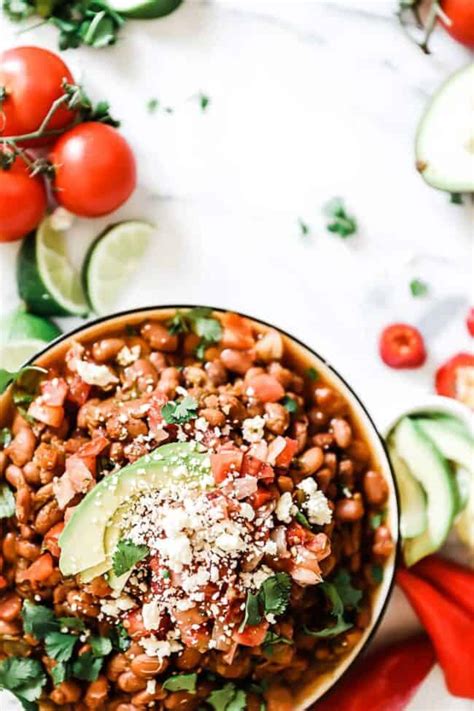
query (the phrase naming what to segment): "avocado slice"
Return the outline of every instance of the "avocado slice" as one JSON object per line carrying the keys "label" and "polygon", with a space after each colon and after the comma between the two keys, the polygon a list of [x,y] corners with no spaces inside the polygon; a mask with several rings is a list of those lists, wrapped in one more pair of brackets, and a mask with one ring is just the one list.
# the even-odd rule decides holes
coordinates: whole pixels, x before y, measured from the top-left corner
{"label": "avocado slice", "polygon": [[208,454],[202,451],[196,443],[186,442],[164,445],[117,472],[106,476],[91,490],[74,511],[59,539],[61,550],[59,566],[63,575],[74,575],[81,573],[89,580],[109,569],[105,544],[106,531],[115,514],[123,505],[144,493],[178,483],[183,486],[189,486],[191,482],[201,479],[204,488],[210,484],[210,462]]}
{"label": "avocado slice", "polygon": [[400,496],[401,512],[400,531],[404,540],[420,536],[426,530],[427,524],[426,497],[423,489],[418,480],[413,477],[404,460],[401,459],[394,447],[389,445],[389,454],[396,478]]}

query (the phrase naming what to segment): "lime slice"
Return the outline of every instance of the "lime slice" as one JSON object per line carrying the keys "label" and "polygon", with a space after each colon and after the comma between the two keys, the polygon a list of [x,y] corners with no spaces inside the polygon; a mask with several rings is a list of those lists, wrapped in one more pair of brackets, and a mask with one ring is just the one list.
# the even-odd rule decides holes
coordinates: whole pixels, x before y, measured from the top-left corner
{"label": "lime slice", "polygon": [[175,10],[181,4],[182,0],[109,0],[108,5],[115,11],[124,16],[139,19],[149,19],[161,17],[169,14]]}
{"label": "lime slice", "polygon": [[150,237],[154,230],[152,226],[144,222],[138,221],[128,221],[112,226],[99,236],[92,244],[86,256],[82,271],[82,277],[87,296],[91,307],[96,314],[101,315],[107,314],[113,309],[119,294],[129,281],[136,270],[149,242]]}
{"label": "lime slice", "polygon": [[48,219],[41,223],[36,232],[31,234],[24,240],[18,255],[17,268],[17,282],[20,295],[33,312],[40,315],[87,315],[88,308],[79,277],[68,261],[66,251],[66,242],[64,234],[53,229]]}
{"label": "lime slice", "polygon": [[28,361],[45,347],[46,342],[42,340],[29,339],[24,339],[0,345],[0,368],[4,369],[10,372],[15,372]]}
{"label": "lime slice", "polygon": [[5,344],[9,342],[35,340],[49,342],[61,334],[60,330],[54,323],[47,319],[28,313],[22,307],[7,315],[0,317],[0,344]]}

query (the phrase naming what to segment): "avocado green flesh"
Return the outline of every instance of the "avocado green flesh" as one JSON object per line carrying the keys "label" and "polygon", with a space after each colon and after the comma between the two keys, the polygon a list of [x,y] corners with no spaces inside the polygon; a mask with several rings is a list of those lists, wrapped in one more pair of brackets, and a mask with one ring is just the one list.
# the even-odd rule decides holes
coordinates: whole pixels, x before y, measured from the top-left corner
{"label": "avocado green flesh", "polygon": [[[108,475],[91,490],[74,511],[60,538],[59,543],[61,548],[60,569],[63,575],[75,575],[80,573],[89,579],[95,577],[93,568],[97,571],[97,576],[110,568],[105,542],[107,529],[116,512],[126,503],[143,494],[175,484],[185,486],[211,473],[208,454],[197,451],[196,443],[172,443],[162,446],[128,466],[115,473]],[[111,527],[119,529],[120,516],[117,524]]]}

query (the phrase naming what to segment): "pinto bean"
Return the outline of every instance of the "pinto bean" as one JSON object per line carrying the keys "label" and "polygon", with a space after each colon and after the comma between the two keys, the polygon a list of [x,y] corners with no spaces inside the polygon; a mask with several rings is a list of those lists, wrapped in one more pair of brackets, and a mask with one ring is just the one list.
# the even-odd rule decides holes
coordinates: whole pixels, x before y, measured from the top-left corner
{"label": "pinto bean", "polygon": [[0,619],[6,622],[11,622],[19,617],[21,611],[22,605],[22,600],[17,594],[13,593],[3,598],[0,602]]}
{"label": "pinto bean", "polygon": [[312,447],[305,451],[298,459],[299,472],[306,476],[311,476],[324,464],[324,455],[323,450],[319,447]]}
{"label": "pinto bean", "polygon": [[390,530],[385,524],[383,524],[377,528],[374,535],[374,543],[372,547],[372,550],[375,555],[381,558],[387,558],[393,552],[394,546]]}
{"label": "pinto bean", "polygon": [[236,396],[226,393],[222,393],[219,397],[219,406],[232,422],[244,420],[248,415],[247,411],[243,403]]}
{"label": "pinto bean", "polygon": [[33,461],[40,469],[53,470],[55,469],[63,458],[62,453],[54,446],[45,442],[42,442],[35,451]]}
{"label": "pinto bean", "polygon": [[347,409],[347,405],[342,396],[330,387],[326,386],[322,386],[314,388],[314,395],[317,405],[325,412],[332,416],[344,415]]}
{"label": "pinto bean", "polygon": [[232,372],[242,375],[246,374],[248,370],[252,367],[254,356],[252,352],[248,351],[243,351],[227,348],[220,353],[220,359],[223,366]]}
{"label": "pinto bean", "polygon": [[20,635],[22,626],[21,626],[20,622],[10,621],[5,621],[0,619],[0,637],[5,636],[5,637],[12,636],[12,637]]}
{"label": "pinto bean", "polygon": [[106,670],[107,674],[107,678],[112,681],[116,681],[120,675],[128,669],[129,665],[129,661],[125,655],[121,653],[118,653],[109,659]]}
{"label": "pinto bean", "polygon": [[267,711],[292,711],[294,707],[294,702],[290,690],[285,687],[273,684],[265,693]]}
{"label": "pinto bean", "polygon": [[97,679],[89,684],[84,698],[84,702],[87,708],[95,710],[103,708],[108,695],[109,684],[107,679],[104,675],[100,675]]}
{"label": "pinto bean", "polygon": [[121,673],[117,680],[117,685],[119,689],[127,693],[132,693],[140,691],[146,688],[147,682],[144,677],[140,677],[135,674],[131,671],[125,671]]}
{"label": "pinto bean", "polygon": [[388,485],[381,473],[373,470],[370,470],[365,473],[363,481],[363,489],[368,503],[373,505],[378,506],[384,503],[388,496]]}
{"label": "pinto bean", "polygon": [[258,340],[255,346],[256,358],[265,362],[277,361],[281,359],[283,355],[283,340],[279,332],[274,330],[270,330]]}
{"label": "pinto bean", "polygon": [[166,698],[167,694],[166,690],[163,690],[161,686],[157,685],[156,690],[152,692],[147,690],[141,691],[137,693],[132,696],[132,703],[134,704],[134,708],[147,706],[153,708],[154,706],[153,702]]}
{"label": "pinto bean", "polygon": [[106,339],[101,339],[93,344],[92,349],[93,359],[99,363],[104,363],[115,358],[125,345],[125,341],[120,338],[104,338]]}
{"label": "pinto bean", "polygon": [[3,540],[2,547],[2,552],[3,556],[7,562],[11,564],[15,562],[17,557],[16,548],[16,538],[14,533],[8,532],[5,536]]}
{"label": "pinto bean", "polygon": [[23,558],[27,559],[29,561],[33,561],[37,559],[41,554],[41,550],[40,546],[31,542],[32,541],[18,540],[16,546],[16,550],[18,555]]}
{"label": "pinto bean", "polygon": [[28,484],[35,486],[39,485],[41,482],[41,474],[40,470],[35,462],[31,461],[24,465],[23,470],[23,474],[25,479]]}
{"label": "pinto bean", "polygon": [[292,492],[294,488],[294,483],[291,477],[282,475],[277,478],[277,483],[279,490],[283,493],[288,492]]}
{"label": "pinto bean", "polygon": [[152,349],[167,352],[173,352],[177,350],[178,344],[178,336],[169,332],[166,327],[159,323],[155,322],[147,322],[141,329],[141,335],[150,345]]}
{"label": "pinto bean", "polygon": [[124,385],[127,387],[131,387],[135,383],[140,393],[150,391],[154,388],[158,381],[158,374],[153,364],[147,359],[140,358],[124,370]]}
{"label": "pinto bean", "polygon": [[329,433],[323,432],[325,433],[318,433],[312,437],[312,443],[316,446],[322,447],[323,449],[327,449],[333,445],[335,440],[333,434],[328,432]]}
{"label": "pinto bean", "polygon": [[199,411],[200,416],[204,417],[209,424],[213,427],[222,427],[226,421],[226,417],[222,411],[216,408],[205,408]]}
{"label": "pinto bean", "polygon": [[315,477],[319,487],[324,493],[326,493],[330,483],[334,475],[334,474],[329,468],[323,467],[316,472]]}
{"label": "pinto bean", "polygon": [[63,519],[63,513],[60,509],[56,499],[52,499],[41,508],[36,517],[34,527],[37,532],[42,535],[46,534],[51,527]]}
{"label": "pinto bean", "polygon": [[341,418],[333,418],[330,423],[336,444],[343,449],[347,448],[351,442],[352,438],[352,430],[349,424],[345,419]]}
{"label": "pinto bean", "polygon": [[293,373],[288,369],[283,367],[280,363],[276,362],[272,362],[268,367],[268,373],[277,379],[283,387],[286,390],[290,389],[292,384],[293,378]]}
{"label": "pinto bean", "polygon": [[26,485],[18,490],[16,496],[16,516],[19,523],[27,523],[33,510],[33,498],[30,490]]}
{"label": "pinto bean", "polygon": [[146,679],[151,679],[165,671],[169,664],[168,659],[159,659],[156,657],[151,657],[146,654],[139,654],[132,659],[130,667],[132,672],[138,677]]}
{"label": "pinto bean", "polygon": [[184,381],[187,386],[195,386],[200,387],[205,386],[208,380],[208,377],[205,371],[202,367],[196,366],[188,366],[183,369],[183,375]]}
{"label": "pinto bean", "polygon": [[32,430],[28,425],[20,429],[5,451],[8,456],[14,464],[20,467],[24,466],[28,462],[32,459],[36,444],[36,439]]}
{"label": "pinto bean", "polygon": [[25,481],[23,473],[20,467],[15,465],[11,464],[6,469],[5,477],[9,484],[15,489],[19,489],[25,486]]}
{"label": "pinto bean", "polygon": [[178,656],[176,660],[176,664],[177,668],[183,671],[189,671],[193,669],[198,666],[201,661],[203,654],[196,649],[191,647],[185,647]]}
{"label": "pinto bean", "polygon": [[213,386],[218,386],[226,383],[228,377],[226,369],[220,361],[216,359],[210,362],[207,362],[204,367],[209,380]]}
{"label": "pinto bean", "polygon": [[80,700],[81,694],[81,686],[76,682],[72,680],[68,680],[63,682],[54,688],[50,695],[50,699],[56,704],[60,706],[67,704],[76,703]]}
{"label": "pinto bean", "polygon": [[364,513],[364,507],[361,498],[356,495],[352,498],[347,498],[336,501],[335,515],[336,519],[344,523],[357,521],[363,517]]}
{"label": "pinto bean", "polygon": [[103,414],[102,409],[98,407],[102,404],[100,399],[96,398],[92,398],[79,408],[77,415],[77,426],[82,429],[94,428],[98,425]]}
{"label": "pinto bean", "polygon": [[284,406],[278,403],[265,403],[264,407],[266,416],[266,428],[274,434],[281,435],[286,431],[290,423],[290,414]]}
{"label": "pinto bean", "polygon": [[158,384],[158,389],[165,394],[173,398],[176,390],[180,383],[180,373],[176,367],[166,367],[160,374],[160,378]]}
{"label": "pinto bean", "polygon": [[51,483],[46,484],[37,490],[34,496],[34,507],[35,511],[39,510],[44,505],[54,497],[53,483],[49,482]]}

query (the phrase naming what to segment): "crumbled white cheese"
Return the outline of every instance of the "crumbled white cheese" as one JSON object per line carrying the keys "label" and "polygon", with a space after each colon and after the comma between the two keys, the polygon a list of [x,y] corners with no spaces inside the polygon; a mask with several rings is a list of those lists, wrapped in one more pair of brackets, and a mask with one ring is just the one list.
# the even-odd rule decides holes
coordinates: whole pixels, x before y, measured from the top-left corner
{"label": "crumbled white cheese", "polygon": [[140,345],[136,344],[130,348],[124,345],[117,355],[116,360],[118,364],[124,367],[130,365],[136,361],[140,357],[141,349]]}
{"label": "crumbled white cheese", "polygon": [[153,695],[151,694],[155,694],[157,684],[156,679],[151,679],[147,681],[146,690],[147,693]]}
{"label": "crumbled white cheese", "polygon": [[118,379],[106,365],[98,365],[87,361],[77,360],[76,367],[77,372],[83,381],[89,384],[104,388],[112,384],[119,383]]}
{"label": "crumbled white cheese", "polygon": [[145,629],[150,630],[157,629],[159,625],[161,619],[161,615],[159,609],[158,600],[152,600],[149,602],[144,604],[142,608],[142,613],[143,621]]}
{"label": "crumbled white cheese", "polygon": [[278,501],[275,511],[276,516],[279,521],[286,523],[290,523],[292,516],[292,511],[294,507],[292,496],[291,492],[284,492]]}
{"label": "crumbled white cheese", "polygon": [[243,542],[241,538],[238,534],[232,533],[227,533],[225,532],[218,536],[215,542],[216,546],[222,550],[226,552],[233,552],[240,551],[243,547]]}
{"label": "crumbled white cheese", "polygon": [[311,477],[307,477],[300,482],[296,487],[301,490],[308,496],[309,496],[317,490],[317,482]]}
{"label": "crumbled white cheese", "polygon": [[276,556],[277,554],[278,548],[276,542],[270,539],[268,539],[265,544],[264,549],[265,554],[272,556]]}
{"label": "crumbled white cheese", "polygon": [[242,426],[242,435],[245,440],[251,443],[256,442],[262,439],[264,434],[265,420],[262,416],[256,416],[252,418],[247,418],[243,421]]}
{"label": "crumbled white cheese", "polygon": [[323,525],[331,522],[332,516],[332,512],[328,505],[328,501],[322,491],[318,490],[316,481],[313,478],[309,477],[304,479],[299,483],[297,488],[303,491],[307,497],[306,501],[302,505],[306,512],[310,523],[319,525]]}
{"label": "crumbled white cheese", "polygon": [[173,571],[181,572],[183,565],[189,565],[192,561],[192,551],[189,538],[185,534],[178,533],[178,534],[168,538],[159,539],[156,543],[156,547],[160,552],[163,557],[164,563],[170,566]]}

